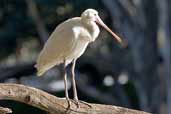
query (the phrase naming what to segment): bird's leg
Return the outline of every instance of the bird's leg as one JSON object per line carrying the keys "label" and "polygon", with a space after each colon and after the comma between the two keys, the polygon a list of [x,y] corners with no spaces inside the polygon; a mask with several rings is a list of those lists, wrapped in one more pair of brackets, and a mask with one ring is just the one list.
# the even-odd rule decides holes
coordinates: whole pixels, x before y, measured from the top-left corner
{"label": "bird's leg", "polygon": [[72,62],[72,67],[71,71],[72,75],[72,80],[73,90],[74,96],[74,100],[77,104],[77,106],[79,106],[78,103],[78,98],[76,86],[75,77],[75,66],[76,60],[75,58]]}
{"label": "bird's leg", "polygon": [[74,99],[73,101],[76,103],[78,108],[80,107],[79,104],[79,102],[87,105],[90,107],[91,107],[91,105],[85,102],[78,100],[77,89],[76,88],[75,75],[75,66],[76,60],[75,58],[72,62],[72,67],[71,71],[72,75],[72,83],[73,87]]}
{"label": "bird's leg", "polygon": [[67,82],[67,78],[66,65],[66,61],[64,59],[63,70],[64,79],[65,91],[65,96],[68,103],[68,108],[70,108],[70,106],[71,106],[69,97],[68,93]]}

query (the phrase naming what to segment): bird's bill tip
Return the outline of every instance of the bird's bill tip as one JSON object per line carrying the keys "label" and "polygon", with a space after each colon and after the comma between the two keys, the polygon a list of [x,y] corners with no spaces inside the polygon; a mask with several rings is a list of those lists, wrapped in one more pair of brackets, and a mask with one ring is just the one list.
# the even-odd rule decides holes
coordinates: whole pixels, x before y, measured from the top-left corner
{"label": "bird's bill tip", "polygon": [[122,45],[123,45],[123,42],[121,38],[117,35],[108,27],[107,27],[106,23],[105,25],[104,22],[99,18],[101,17],[97,16],[96,22],[104,28],[110,33],[111,33],[111,34],[118,42],[119,43]]}

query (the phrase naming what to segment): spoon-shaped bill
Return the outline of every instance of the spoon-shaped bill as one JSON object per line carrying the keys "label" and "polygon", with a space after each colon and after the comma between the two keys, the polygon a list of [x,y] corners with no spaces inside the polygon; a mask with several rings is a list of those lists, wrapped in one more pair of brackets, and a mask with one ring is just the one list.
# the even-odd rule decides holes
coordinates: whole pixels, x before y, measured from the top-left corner
{"label": "spoon-shaped bill", "polygon": [[109,27],[108,28],[106,24],[104,24],[104,23],[100,18],[98,15],[95,22],[102,26],[104,28],[110,33],[111,33],[114,38],[116,38],[117,41],[122,44],[122,42],[121,38],[114,33]]}

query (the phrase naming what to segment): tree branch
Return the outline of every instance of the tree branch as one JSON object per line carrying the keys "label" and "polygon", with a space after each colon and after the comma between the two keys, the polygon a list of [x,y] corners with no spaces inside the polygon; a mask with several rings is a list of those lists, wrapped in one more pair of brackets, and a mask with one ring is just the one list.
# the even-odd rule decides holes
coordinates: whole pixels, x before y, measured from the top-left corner
{"label": "tree branch", "polygon": [[12,113],[12,110],[8,108],[0,107],[0,114],[3,114]]}
{"label": "tree branch", "polygon": [[64,113],[71,114],[82,114],[80,113],[89,114],[151,114],[146,112],[138,111],[134,110],[120,107],[116,106],[107,105],[95,104],[91,104],[92,107],[91,108],[84,104],[81,104],[81,106],[78,110],[77,106],[72,103],[71,104],[71,109],[68,109],[66,100],[63,98],[59,98],[42,91],[35,88],[30,87],[22,85],[16,84],[0,84],[0,100],[12,100],[22,102],[35,107],[39,108],[52,114],[66,114]]}

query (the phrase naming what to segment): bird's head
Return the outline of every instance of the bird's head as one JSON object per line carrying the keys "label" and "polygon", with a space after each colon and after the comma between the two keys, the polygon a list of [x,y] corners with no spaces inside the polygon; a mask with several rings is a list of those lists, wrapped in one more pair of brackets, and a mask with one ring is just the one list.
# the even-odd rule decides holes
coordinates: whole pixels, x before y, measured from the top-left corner
{"label": "bird's head", "polygon": [[102,26],[104,28],[110,33],[111,33],[114,38],[116,38],[116,39],[119,43],[123,44],[123,43],[120,37],[119,37],[106,26],[108,25],[104,24],[104,23],[99,16],[97,11],[93,9],[88,9],[84,11],[81,15],[82,20],[83,20],[89,23],[93,22],[97,23],[97,24]]}
{"label": "bird's head", "polygon": [[98,15],[98,12],[96,10],[92,9],[88,9],[86,10],[81,14],[81,18],[85,20],[86,21],[94,21],[95,22]]}

